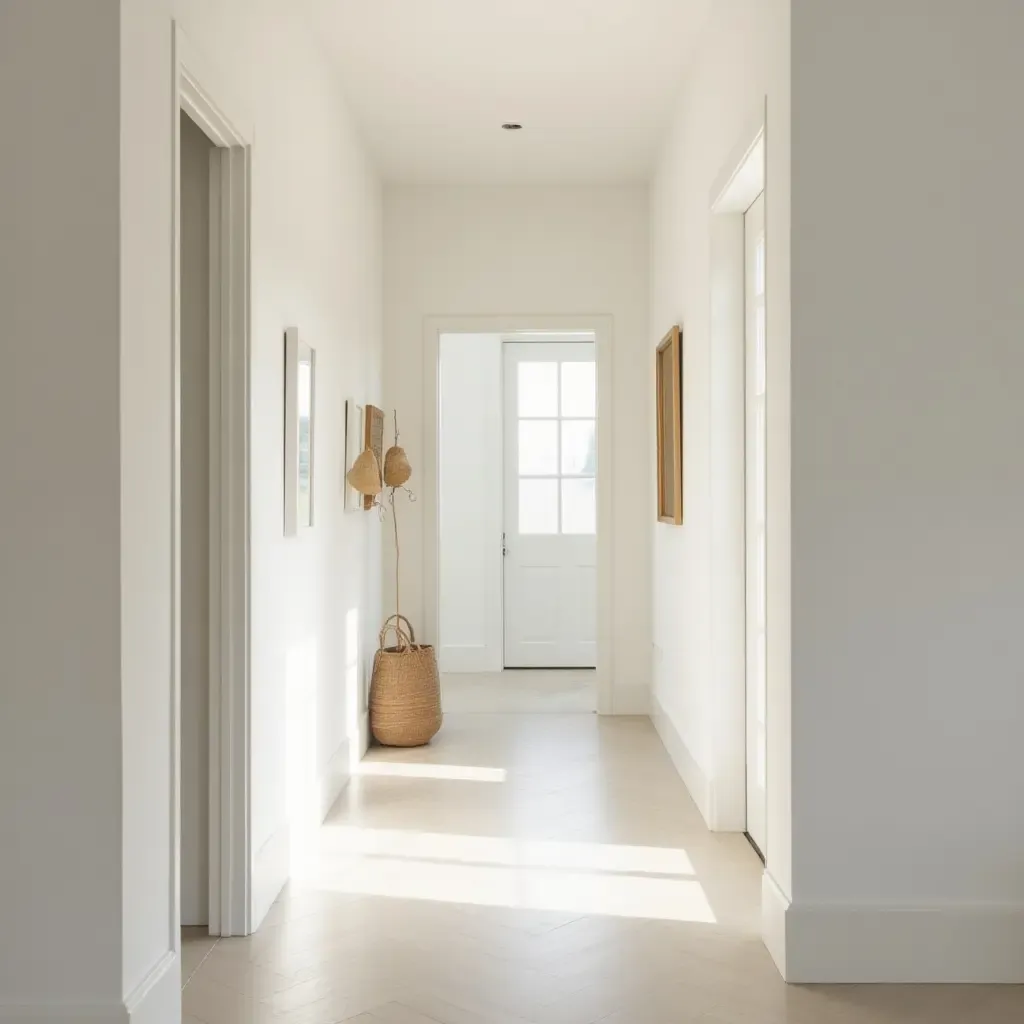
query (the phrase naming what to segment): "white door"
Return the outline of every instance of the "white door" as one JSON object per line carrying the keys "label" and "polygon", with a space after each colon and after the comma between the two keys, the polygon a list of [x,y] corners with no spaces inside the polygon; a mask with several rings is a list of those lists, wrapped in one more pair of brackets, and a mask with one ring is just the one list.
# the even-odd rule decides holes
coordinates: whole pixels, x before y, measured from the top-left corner
{"label": "white door", "polygon": [[597,573],[597,445],[595,344],[591,343],[536,343],[507,343],[504,347],[505,393],[505,526],[504,609],[505,631],[504,663],[507,668],[589,668],[596,667]]}
{"label": "white door", "polygon": [[762,854],[766,855],[766,485],[766,357],[764,196],[762,192],[745,214],[746,290],[746,376],[745,399],[746,439],[745,444],[746,488],[746,707],[747,832]]}

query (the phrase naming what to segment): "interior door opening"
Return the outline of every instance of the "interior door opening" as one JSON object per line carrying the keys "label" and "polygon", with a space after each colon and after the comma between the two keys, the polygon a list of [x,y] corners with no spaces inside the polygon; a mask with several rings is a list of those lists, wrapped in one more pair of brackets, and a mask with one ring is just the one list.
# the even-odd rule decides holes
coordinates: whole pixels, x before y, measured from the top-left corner
{"label": "interior door opening", "polygon": [[249,187],[251,166],[249,143],[198,84],[194,52],[176,29],[175,46],[177,114],[173,150],[173,245],[172,496],[173,774],[178,797],[172,805],[174,940],[186,961],[201,955],[210,936],[248,935],[252,930],[253,910],[249,769],[250,645],[249,359],[250,231]]}
{"label": "interior door opening", "polygon": [[610,641],[598,643],[602,565],[608,565],[597,534],[608,513],[601,510],[609,480],[599,473],[599,434],[607,426],[598,409],[608,410],[607,395],[599,401],[601,347],[596,330],[440,331],[437,337],[437,574],[436,637],[446,708],[468,712],[597,712],[600,703]]}
{"label": "interior door opening", "polygon": [[766,446],[766,356],[766,265],[764,195],[762,191],[744,215],[745,269],[745,499],[746,561],[746,752],[747,834],[763,859],[767,854],[766,818],[767,756],[766,564],[766,489],[767,469]]}
{"label": "interior door opening", "polygon": [[181,711],[179,736],[181,749],[181,826],[180,893],[182,926],[209,929],[210,871],[210,741],[210,448],[209,390],[210,386],[210,166],[213,144],[185,111],[180,114],[180,306],[181,393]]}

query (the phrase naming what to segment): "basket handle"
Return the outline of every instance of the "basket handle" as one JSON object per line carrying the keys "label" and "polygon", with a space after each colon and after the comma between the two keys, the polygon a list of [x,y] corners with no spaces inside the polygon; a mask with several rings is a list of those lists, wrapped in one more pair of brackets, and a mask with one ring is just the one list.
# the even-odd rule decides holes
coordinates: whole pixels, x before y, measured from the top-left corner
{"label": "basket handle", "polygon": [[[383,650],[387,645],[387,637],[389,633],[394,633],[396,640],[396,647],[402,651],[417,647],[414,629],[411,623],[404,615],[397,614],[387,617],[379,633],[379,649]],[[402,627],[403,622],[407,628]]]}

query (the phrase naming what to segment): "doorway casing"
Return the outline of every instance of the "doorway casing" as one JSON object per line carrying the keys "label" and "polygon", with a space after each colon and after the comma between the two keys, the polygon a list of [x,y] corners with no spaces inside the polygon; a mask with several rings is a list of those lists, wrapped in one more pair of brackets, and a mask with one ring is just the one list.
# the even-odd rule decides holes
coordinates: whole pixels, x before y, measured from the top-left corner
{"label": "doorway casing", "polygon": [[745,832],[747,824],[746,790],[746,537],[745,438],[746,326],[744,213],[766,186],[765,168],[766,126],[765,103],[761,104],[738,140],[712,186],[709,197],[710,257],[710,385],[711,393],[710,478],[711,518],[711,590],[710,594],[711,672],[720,698],[715,703],[712,737],[715,761],[705,805],[709,828],[715,831]]}
{"label": "doorway casing", "polygon": [[181,380],[180,111],[184,111],[212,142],[210,185],[210,640],[210,866],[209,933],[226,936],[250,934],[252,918],[250,798],[250,276],[250,199],[252,124],[175,22],[173,32],[172,229],[172,527],[171,830],[171,948],[180,952],[180,821],[181,479]]}
{"label": "doorway casing", "polygon": [[439,372],[440,340],[441,334],[499,334],[507,340],[518,334],[564,336],[575,332],[594,336],[597,367],[597,420],[599,469],[597,483],[598,540],[597,545],[597,620],[598,624],[597,675],[598,713],[615,714],[613,671],[613,478],[612,420],[613,398],[612,371],[612,317],[599,315],[498,315],[462,316],[427,316],[424,327],[424,489],[424,612],[428,638],[435,643],[439,637],[439,558],[440,544],[439,491]]}

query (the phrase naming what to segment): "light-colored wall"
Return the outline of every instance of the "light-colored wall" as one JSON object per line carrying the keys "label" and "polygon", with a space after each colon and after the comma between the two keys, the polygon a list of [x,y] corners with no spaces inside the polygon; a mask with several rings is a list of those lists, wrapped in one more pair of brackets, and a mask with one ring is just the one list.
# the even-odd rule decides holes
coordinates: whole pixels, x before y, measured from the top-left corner
{"label": "light-colored wall", "polygon": [[[415,470],[422,463],[422,440],[427,412],[423,407],[424,318],[433,315],[613,315],[614,524],[614,708],[618,711],[647,711],[650,673],[650,543],[653,506],[650,495],[651,468],[646,458],[650,401],[648,199],[644,187],[395,186],[385,190],[385,400],[388,410],[397,406],[405,444]],[[414,504],[402,519],[403,604],[417,624],[424,621],[423,511]]]}
{"label": "light-colored wall", "polygon": [[[364,668],[379,615],[379,532],[374,516],[342,516],[343,412],[346,394],[378,400],[381,302],[381,191],[342,100],[331,64],[294,9],[263,0],[100,0],[79,4],[40,0],[2,6],[0,29],[0,119],[13,144],[0,162],[0,286],[6,326],[0,390],[0,506],[0,637],[4,658],[0,753],[2,951],[0,955],[0,1004],[24,1004],[14,1016],[47,1018],[47,1004],[61,1003],[60,1019],[124,1020],[124,998],[145,995],[137,1017],[167,1023],[181,1019],[173,903],[171,633],[171,359],[172,143],[179,113],[172,108],[172,16],[178,19],[234,108],[248,111],[254,131],[252,198],[252,820],[255,875],[264,879],[256,921],[288,867],[286,859],[260,874],[268,850],[287,849],[289,811],[284,780],[295,748],[314,749],[319,805],[343,779],[356,687],[345,682],[353,657]],[[317,527],[298,540],[285,540],[282,529],[283,329],[297,323],[318,356]],[[290,739],[289,674],[299,651],[312,666],[314,717]],[[354,657],[343,624],[354,613],[365,645]]]}
{"label": "light-colored wall", "polygon": [[[119,124],[118,1],[104,0],[83,4],[39,0],[0,5],[0,122],[5,140],[0,165],[0,305],[4,320],[0,392],[0,758],[0,1017],[10,1005],[44,1008],[66,1002],[101,1007],[120,1001],[121,890],[120,501],[118,424]],[[167,805],[169,786],[151,795]]]}
{"label": "light-colored wall", "polygon": [[[381,298],[380,187],[347,112],[333,69],[303,19],[290,8],[265,0],[124,0],[122,8],[122,359],[121,384],[124,601],[123,697],[125,738],[124,885],[124,982],[129,990],[167,949],[169,905],[166,896],[169,817],[170,517],[170,204],[153,200],[171,193],[171,18],[175,18],[233,108],[246,113],[254,133],[252,172],[252,582],[251,808],[255,917],[258,922],[287,872],[289,781],[315,775],[328,792],[343,780],[356,697],[347,692],[346,618],[356,614],[365,649],[356,656],[363,670],[379,615],[379,528],[373,516],[343,515],[344,398],[351,394],[378,401]],[[316,493],[315,528],[292,540],[283,536],[283,331],[294,324],[317,353]],[[314,750],[313,768],[299,758]]]}
{"label": "light-colored wall", "polygon": [[180,151],[181,312],[180,327],[181,363],[181,777],[181,918],[183,926],[208,924],[209,864],[209,528],[209,456],[210,434],[209,411],[210,354],[209,333],[209,257],[210,141],[189,117],[182,112]]}
{"label": "light-colored wall", "polygon": [[[651,189],[653,343],[675,322],[683,328],[684,482],[685,521],[681,528],[657,523],[654,529],[654,709],[667,727],[670,747],[703,814],[714,819],[716,786],[731,773],[736,748],[722,745],[722,713],[731,707],[712,657],[717,563],[713,562],[714,542],[713,476],[722,468],[711,460],[721,429],[712,397],[712,352],[710,343],[712,192],[746,134],[766,110],[766,175],[768,402],[768,755],[769,789],[767,837],[768,870],[785,893],[790,889],[788,594],[789,392],[789,0],[723,0],[716,4],[687,76]],[[653,459],[654,419],[649,415],[646,452]],[[743,733],[743,718],[735,716],[732,727]]]}
{"label": "light-colored wall", "polygon": [[442,334],[439,343],[439,382],[440,404],[438,444],[440,549],[438,560],[439,617],[439,666],[442,671],[496,672],[503,668],[502,555],[498,540],[503,524],[503,432],[502,347],[500,334]]}
{"label": "light-colored wall", "polygon": [[1024,80],[1018,44],[1024,33],[1024,8],[1013,0],[967,5],[951,0],[867,0],[855,6],[838,0],[793,0],[793,201],[792,466],[793,906],[806,946],[806,975],[841,968],[850,973],[1024,981],[1024,743],[1024,664],[1019,637],[1024,605],[1024,401],[1024,296],[1021,253],[1024,211],[1018,195],[1024,143],[1019,127]]}

